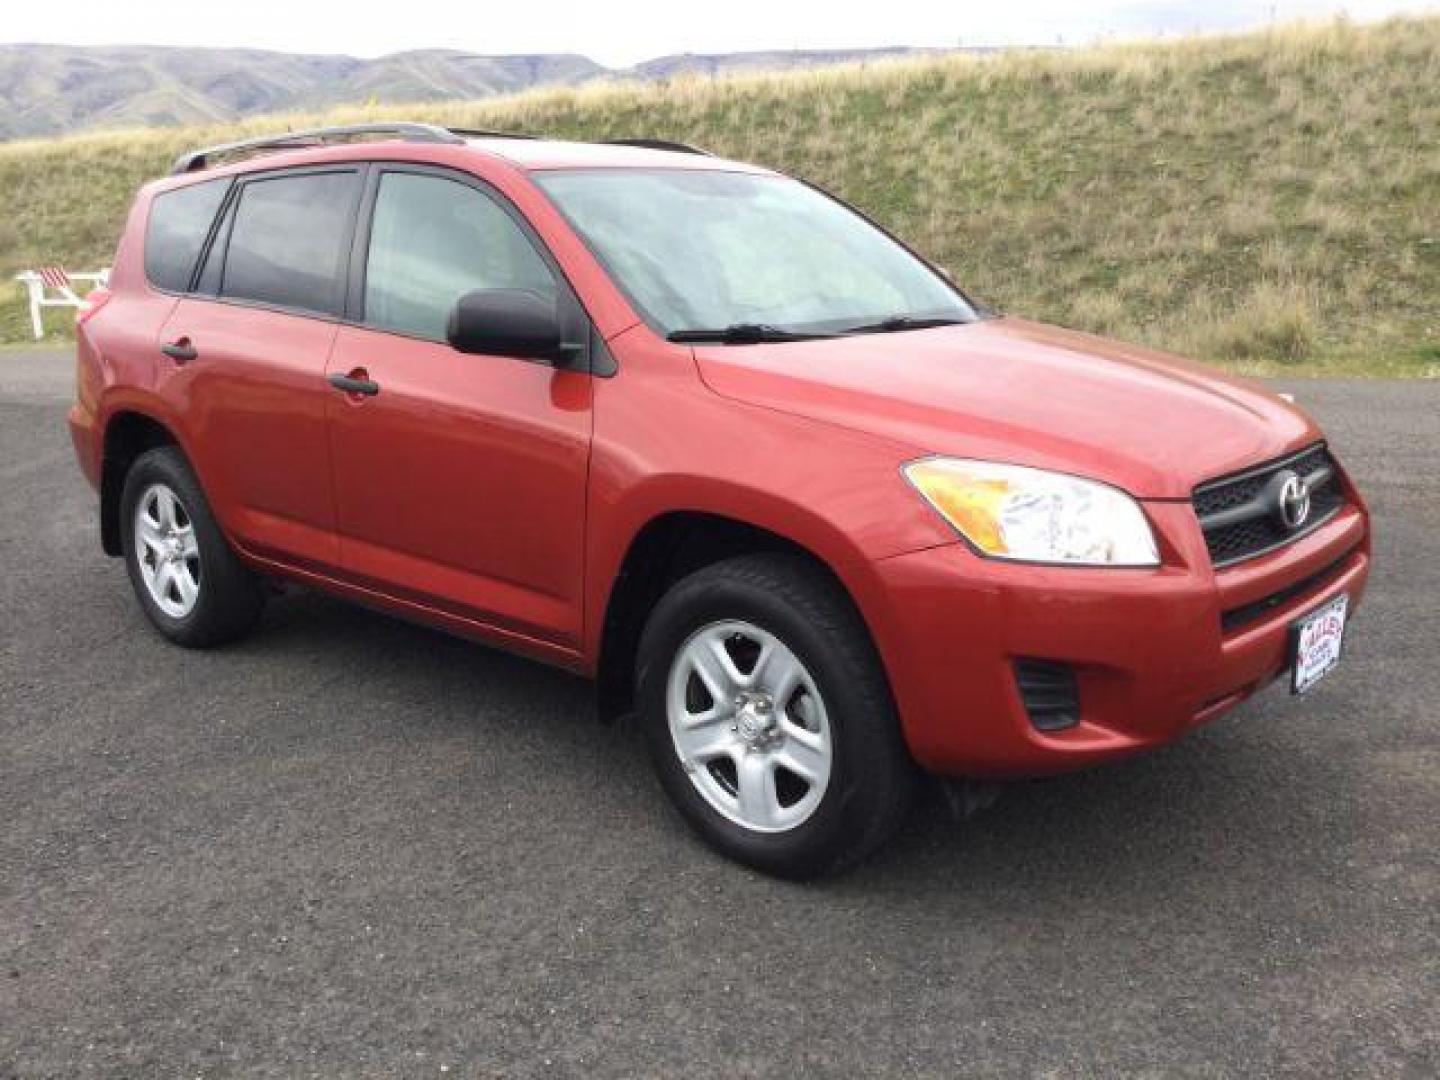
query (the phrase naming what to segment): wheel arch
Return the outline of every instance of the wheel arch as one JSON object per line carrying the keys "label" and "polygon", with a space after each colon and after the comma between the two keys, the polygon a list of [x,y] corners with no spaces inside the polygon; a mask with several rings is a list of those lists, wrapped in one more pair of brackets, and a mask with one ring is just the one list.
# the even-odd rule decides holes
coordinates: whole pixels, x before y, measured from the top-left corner
{"label": "wheel arch", "polygon": [[790,554],[805,560],[829,578],[854,609],[869,633],[869,628],[854,593],[832,562],[813,548],[785,534],[747,520],[709,511],[675,510],[655,514],[636,531],[618,566],[604,609],[596,666],[597,698],[601,719],[612,719],[626,712],[633,703],[635,658],[639,640],[650,611],[672,584],[696,570],[734,556],[767,552]]}
{"label": "wheel arch", "polygon": [[151,414],[127,407],[116,410],[105,422],[101,463],[100,505],[101,544],[105,554],[116,557],[123,554],[120,517],[120,503],[126,476],[134,461],[147,451],[164,446],[175,446],[182,449],[180,441],[171,428]]}

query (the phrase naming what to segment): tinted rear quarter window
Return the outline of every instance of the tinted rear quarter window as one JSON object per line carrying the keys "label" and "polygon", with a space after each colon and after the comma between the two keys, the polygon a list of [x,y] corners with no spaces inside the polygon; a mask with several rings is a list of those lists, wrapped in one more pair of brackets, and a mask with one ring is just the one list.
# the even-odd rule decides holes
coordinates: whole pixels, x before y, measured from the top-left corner
{"label": "tinted rear quarter window", "polygon": [[145,246],[145,267],[147,278],[155,287],[172,292],[183,292],[188,288],[192,272],[214,218],[231,182],[228,178],[191,185],[159,194],[153,200],[148,221]]}
{"label": "tinted rear quarter window", "polygon": [[330,172],[274,177],[247,182],[241,192],[229,240],[221,288],[222,296],[320,313],[338,313],[342,290],[342,277],[361,184],[357,172]]}

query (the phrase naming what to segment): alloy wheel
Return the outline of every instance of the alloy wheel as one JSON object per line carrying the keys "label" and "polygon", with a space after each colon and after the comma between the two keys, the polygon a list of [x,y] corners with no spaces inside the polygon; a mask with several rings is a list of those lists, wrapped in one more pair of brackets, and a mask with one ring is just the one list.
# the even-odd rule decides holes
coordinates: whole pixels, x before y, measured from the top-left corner
{"label": "alloy wheel", "polygon": [[190,614],[199,598],[201,585],[200,555],[193,520],[175,491],[166,484],[156,483],[147,487],[136,504],[134,523],[134,553],[142,579],[152,600],[165,615],[180,620]]}
{"label": "alloy wheel", "polygon": [[746,621],[730,620],[708,624],[691,635],[677,651],[667,679],[667,717],[674,748],[692,784],[710,806],[731,821],[753,831],[771,833],[791,830],[806,821],[820,805],[830,777],[834,755],[833,737],[825,705],[811,674],[790,648],[775,635]]}

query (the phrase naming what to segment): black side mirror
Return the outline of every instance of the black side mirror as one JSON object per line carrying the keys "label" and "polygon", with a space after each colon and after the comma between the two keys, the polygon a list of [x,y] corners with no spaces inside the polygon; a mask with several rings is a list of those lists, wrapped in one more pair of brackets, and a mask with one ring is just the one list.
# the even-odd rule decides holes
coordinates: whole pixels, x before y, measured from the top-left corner
{"label": "black side mirror", "polygon": [[561,322],[554,301],[527,290],[483,289],[469,292],[459,298],[451,312],[447,327],[447,341],[458,351],[469,354],[484,354],[554,361],[564,360],[570,352],[563,343]]}

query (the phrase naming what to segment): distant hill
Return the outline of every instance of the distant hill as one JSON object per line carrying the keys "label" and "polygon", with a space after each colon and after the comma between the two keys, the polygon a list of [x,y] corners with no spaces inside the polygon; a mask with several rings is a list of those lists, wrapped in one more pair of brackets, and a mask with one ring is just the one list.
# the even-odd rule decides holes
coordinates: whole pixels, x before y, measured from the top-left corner
{"label": "distant hill", "polygon": [[0,45],[0,140],[60,134],[92,127],[169,126],[228,122],[254,115],[369,103],[392,104],[480,99],[546,85],[570,85],[601,78],[665,79],[682,74],[721,75],[740,71],[783,70],[905,56],[926,50],[893,49],[680,55],[657,58],[628,69],[609,69],[581,55],[555,54],[491,56],[441,49],[404,52],[369,60],[337,55],[307,55],[240,49],[161,48],[140,46],[86,48],[41,44]]}

